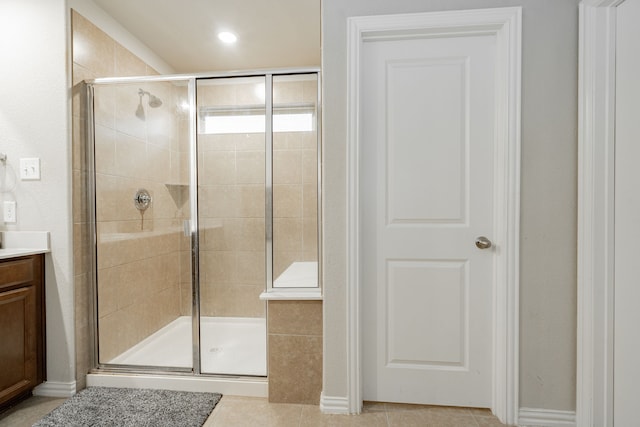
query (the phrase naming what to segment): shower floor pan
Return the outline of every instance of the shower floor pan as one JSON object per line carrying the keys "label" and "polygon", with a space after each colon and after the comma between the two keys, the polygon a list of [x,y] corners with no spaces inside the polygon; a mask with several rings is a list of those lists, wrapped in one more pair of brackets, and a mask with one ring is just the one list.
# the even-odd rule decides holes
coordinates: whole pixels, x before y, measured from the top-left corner
{"label": "shower floor pan", "polygon": [[[201,344],[201,372],[212,374],[266,376],[266,321],[261,318],[240,318],[202,317],[200,326]],[[108,362],[114,364],[192,368],[192,319],[188,316],[181,316],[134,346]]]}

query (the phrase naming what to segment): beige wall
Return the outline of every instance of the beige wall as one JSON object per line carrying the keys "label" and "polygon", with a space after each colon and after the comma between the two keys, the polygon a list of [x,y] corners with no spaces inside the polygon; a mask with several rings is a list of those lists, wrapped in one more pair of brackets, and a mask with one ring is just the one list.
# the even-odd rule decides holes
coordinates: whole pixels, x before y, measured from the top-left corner
{"label": "beige wall", "polygon": [[512,6],[523,6],[522,147],[520,313],[520,407],[566,410],[575,410],[576,272],[576,207],[578,12],[578,0],[397,0],[392,2],[379,0],[324,0],[322,14],[323,38],[324,160],[324,243],[324,308],[325,352],[323,392],[325,396],[343,397],[347,395],[346,334],[347,325],[346,306],[346,191],[347,187],[346,164],[346,76],[346,18],[352,16]]}

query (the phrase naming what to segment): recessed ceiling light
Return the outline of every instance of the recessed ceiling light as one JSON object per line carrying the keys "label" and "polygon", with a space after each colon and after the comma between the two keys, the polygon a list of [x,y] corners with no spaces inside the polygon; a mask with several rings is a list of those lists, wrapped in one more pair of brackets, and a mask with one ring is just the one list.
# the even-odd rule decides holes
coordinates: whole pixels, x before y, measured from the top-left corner
{"label": "recessed ceiling light", "polygon": [[223,31],[225,32],[222,32],[218,33],[218,38],[225,43],[230,44],[234,43],[237,41],[237,37],[234,33]]}

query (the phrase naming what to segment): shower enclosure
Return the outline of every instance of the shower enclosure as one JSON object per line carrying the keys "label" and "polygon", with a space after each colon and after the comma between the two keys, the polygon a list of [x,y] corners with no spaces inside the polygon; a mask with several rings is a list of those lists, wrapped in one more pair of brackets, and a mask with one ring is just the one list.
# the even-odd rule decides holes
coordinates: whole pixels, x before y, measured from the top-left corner
{"label": "shower enclosure", "polygon": [[89,217],[92,221],[95,341],[95,367],[101,371],[182,373],[192,375],[267,376],[266,307],[260,296],[278,287],[317,288],[320,282],[318,277],[319,213],[319,74],[317,68],[260,73],[98,79],[87,82],[89,179]]}

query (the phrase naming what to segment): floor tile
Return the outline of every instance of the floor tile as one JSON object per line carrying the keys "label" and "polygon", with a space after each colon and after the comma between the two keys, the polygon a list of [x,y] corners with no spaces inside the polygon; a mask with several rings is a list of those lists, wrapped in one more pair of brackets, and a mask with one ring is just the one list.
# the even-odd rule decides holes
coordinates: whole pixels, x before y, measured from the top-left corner
{"label": "floor tile", "polygon": [[55,398],[34,396],[16,405],[0,415],[0,427],[30,427],[36,422],[63,403],[67,399],[63,398]]}
{"label": "floor tile", "polygon": [[254,426],[267,427],[298,427],[300,424],[302,405],[296,404],[289,404],[269,403],[267,399],[259,398],[249,398],[230,396],[223,396],[223,397],[203,426],[208,427]]}
{"label": "floor tile", "polygon": [[359,415],[348,415],[322,414],[318,406],[310,405],[304,405],[302,411],[302,415],[300,427],[341,427],[345,426],[354,427],[387,427],[387,413],[378,411],[370,412],[364,412]]}

